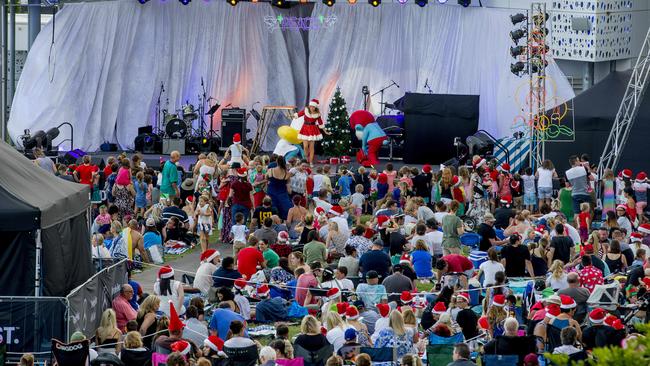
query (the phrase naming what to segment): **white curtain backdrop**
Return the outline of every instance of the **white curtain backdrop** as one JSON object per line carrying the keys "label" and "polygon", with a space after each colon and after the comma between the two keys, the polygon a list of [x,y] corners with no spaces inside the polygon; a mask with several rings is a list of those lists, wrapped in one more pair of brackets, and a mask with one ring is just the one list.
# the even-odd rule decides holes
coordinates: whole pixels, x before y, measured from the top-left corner
{"label": "white curtain backdrop", "polygon": [[[55,63],[48,65],[52,28],[51,23],[43,29],[30,53],[17,87],[8,128],[11,138],[17,143],[24,129],[45,130],[67,120],[75,126],[75,146],[94,151],[103,141],[117,142],[123,148],[132,147],[138,127],[153,123],[160,84],[164,81],[166,92],[162,97],[162,107],[176,108],[187,100],[196,105],[201,91],[201,77],[204,78],[208,96],[214,96],[224,106],[229,103],[248,109],[255,103],[284,105],[295,103],[294,83],[285,41],[280,31],[269,32],[263,21],[264,16],[275,14],[269,4],[240,3],[234,8],[224,1],[210,2],[196,1],[185,7],[176,0],[163,3],[152,1],[144,5],[132,0],[67,4],[57,16],[55,26]],[[70,137],[66,128],[62,128],[61,137]]]}
{"label": "white curtain backdrop", "polygon": [[[194,1],[185,7],[177,1],[151,1],[144,5],[132,0],[67,4],[55,19],[55,48],[50,47],[53,29],[51,23],[43,29],[30,52],[17,87],[8,127],[11,138],[18,144],[24,129],[46,130],[65,121],[75,125],[75,147],[94,151],[105,141],[116,142],[123,148],[132,148],[138,127],[153,123],[160,84],[164,81],[166,92],[162,96],[162,109],[174,110],[187,101],[197,105],[203,76],[208,94],[221,102],[248,109],[258,101],[263,105],[302,105],[311,97],[318,97],[326,115],[329,101],[337,86],[341,87],[350,111],[362,108],[361,86],[368,85],[373,93],[395,80],[401,88],[392,87],[386,91],[384,101],[392,102],[408,91],[425,93],[424,84],[427,79],[434,93],[480,95],[480,126],[498,137],[511,136],[517,115],[525,114],[524,96],[527,89],[527,77],[518,78],[508,71],[513,60],[509,54],[510,11],[486,8],[446,6],[430,1],[428,7],[384,3],[375,9],[364,2],[352,5],[342,1],[330,8],[317,2],[312,13],[314,17],[336,15],[339,19],[333,26],[309,31],[307,51],[299,35],[267,30],[263,17],[280,14],[267,3],[240,2],[235,8],[223,1]],[[559,103],[574,97],[567,79],[552,60],[547,70],[550,102]],[[380,110],[377,96],[372,99],[374,113]],[[255,133],[253,118],[249,120],[250,137]],[[70,136],[64,127],[57,142]],[[51,48],[54,62],[47,62]]]}
{"label": "white curtain backdrop", "polygon": [[[314,16],[335,14],[338,20],[334,27],[311,31],[310,36],[309,70],[311,95],[326,101],[330,99],[338,85],[341,89],[350,111],[363,108],[362,86],[368,85],[372,94],[395,81],[400,87],[386,90],[384,100],[392,103],[406,92],[429,92],[423,88],[427,79],[433,93],[480,95],[480,115],[479,128],[487,130],[497,137],[511,136],[516,116],[522,114],[521,108],[527,109],[521,100],[528,89],[527,76],[521,79],[510,73],[510,65],[514,60],[509,53],[509,47],[513,45],[508,33],[514,28],[509,20],[510,10],[440,5],[431,0],[424,9],[411,3],[405,5],[385,3],[376,8],[359,4],[352,6],[338,3],[331,8],[319,3],[315,5]],[[552,60],[547,70],[548,81],[548,100],[558,104],[572,98],[574,94],[566,78]],[[380,111],[378,95],[372,98],[372,112]],[[520,85],[519,101],[515,101],[515,92]],[[521,119],[515,122],[521,126]]]}

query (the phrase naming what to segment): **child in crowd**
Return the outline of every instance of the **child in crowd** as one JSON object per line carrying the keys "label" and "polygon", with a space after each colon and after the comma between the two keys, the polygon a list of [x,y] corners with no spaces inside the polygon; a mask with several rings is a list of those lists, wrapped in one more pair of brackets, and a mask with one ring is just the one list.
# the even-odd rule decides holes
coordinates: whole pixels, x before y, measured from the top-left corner
{"label": "child in crowd", "polygon": [[99,207],[99,212],[98,216],[94,219],[95,224],[99,227],[103,225],[107,225],[111,223],[111,216],[108,212],[106,205],[102,205],[100,206]]}
{"label": "child in crowd", "polygon": [[632,187],[633,188],[636,200],[636,207],[637,217],[643,218],[645,209],[647,205],[647,190],[650,189],[650,185],[647,181],[647,176],[645,172],[641,172],[637,174],[637,175]]}
{"label": "child in crowd", "polygon": [[392,192],[388,183],[388,176],[384,173],[382,173],[378,175],[377,182],[377,201],[381,200],[390,192]]}
{"label": "child in crowd", "polygon": [[399,177],[399,182],[403,182],[407,184],[408,189],[411,189],[413,186],[413,181],[411,175],[411,171],[409,167],[408,166],[404,166],[399,170],[399,174],[400,178]]}
{"label": "child in crowd", "polygon": [[236,223],[232,226],[231,230],[231,234],[233,243],[233,248],[234,252],[238,252],[246,246],[246,238],[249,231],[244,222],[244,215],[241,213],[236,213],[235,218]]}
{"label": "child in crowd", "polygon": [[513,200],[514,205],[516,209],[521,210],[523,206],[523,194],[524,194],[521,176],[518,173],[514,174],[510,183],[511,192]]}
{"label": "child in crowd", "polygon": [[339,191],[342,198],[349,197],[351,194],[351,185],[353,184],[353,180],[346,166],[342,166],[339,171],[340,177],[337,182],[337,186]]}
{"label": "child in crowd", "polygon": [[397,175],[397,172],[395,171],[392,163],[387,163],[383,173],[386,177],[386,182],[388,185],[388,191],[391,193],[394,187],[394,181]]}
{"label": "child in crowd", "polygon": [[200,243],[202,251],[208,250],[209,242],[209,238],[212,234],[214,225],[213,220],[213,207],[210,198],[208,194],[204,193],[199,197],[198,204],[196,208],[197,222],[197,231],[199,235],[200,239]]}
{"label": "child in crowd", "polygon": [[148,189],[148,185],[144,181],[144,172],[140,171],[136,173],[136,180],[134,183],[134,188],[136,193],[135,202],[135,206],[136,208],[135,213],[135,217],[144,217],[144,214],[147,207],[147,199],[146,197]]}
{"label": "child in crowd", "polygon": [[607,217],[607,212],[614,212],[616,204],[616,194],[615,190],[616,184],[616,179],[613,170],[609,169],[605,169],[601,183],[603,196],[602,203],[602,220],[605,220]]}
{"label": "child in crowd", "polygon": [[589,229],[591,225],[590,206],[588,202],[584,202],[580,204],[580,208],[581,212],[575,216],[577,225],[579,229],[580,238],[582,242],[587,242],[589,234]]}
{"label": "child in crowd", "polygon": [[351,202],[354,209],[354,217],[358,226],[360,223],[361,216],[363,212],[363,208],[365,204],[365,197],[363,193],[364,187],[360,184],[355,185],[355,193],[351,197]]}
{"label": "child in crowd", "polygon": [[534,209],[537,202],[535,187],[535,178],[532,172],[532,168],[529,167],[525,169],[524,175],[521,177],[523,184],[523,203],[526,209],[532,212]]}

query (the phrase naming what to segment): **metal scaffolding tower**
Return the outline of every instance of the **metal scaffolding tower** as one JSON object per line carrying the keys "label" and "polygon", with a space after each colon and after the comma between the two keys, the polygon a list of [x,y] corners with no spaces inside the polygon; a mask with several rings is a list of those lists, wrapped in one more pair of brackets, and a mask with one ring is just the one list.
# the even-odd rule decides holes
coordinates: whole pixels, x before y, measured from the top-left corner
{"label": "metal scaffolding tower", "polygon": [[640,107],[648,84],[648,78],[650,74],[650,28],[644,40],[639,56],[632,71],[631,77],[618,111],[609,136],[599,161],[597,173],[598,177],[602,177],[605,169],[616,169],[617,166]]}

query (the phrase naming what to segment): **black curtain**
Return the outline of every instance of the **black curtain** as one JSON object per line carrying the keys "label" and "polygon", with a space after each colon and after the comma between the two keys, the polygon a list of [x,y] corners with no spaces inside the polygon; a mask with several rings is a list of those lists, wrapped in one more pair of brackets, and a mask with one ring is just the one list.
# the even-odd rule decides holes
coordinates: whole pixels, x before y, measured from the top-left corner
{"label": "black curtain", "polygon": [[89,233],[86,212],[42,231],[41,237],[43,245],[43,279],[45,296],[66,296],[70,291],[83,283],[94,274],[91,258],[91,245],[89,241]]}
{"label": "black curtain", "polygon": [[0,296],[34,296],[35,257],[35,231],[24,231],[18,232],[4,231],[0,231]]}
{"label": "black curtain", "polygon": [[31,298],[29,299],[14,299],[0,302],[0,323],[3,327],[5,340],[7,344],[7,351],[21,353],[26,351],[39,352],[50,351],[51,338],[66,339],[66,304],[63,298]]}

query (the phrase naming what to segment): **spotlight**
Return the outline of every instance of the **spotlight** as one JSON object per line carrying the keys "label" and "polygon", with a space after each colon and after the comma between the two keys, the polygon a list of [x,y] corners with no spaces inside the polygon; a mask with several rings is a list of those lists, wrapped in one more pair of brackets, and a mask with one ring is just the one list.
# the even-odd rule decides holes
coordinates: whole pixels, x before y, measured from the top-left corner
{"label": "spotlight", "polygon": [[515,64],[511,64],[511,72],[516,75],[519,76],[526,68],[526,64],[523,62],[516,62]]}
{"label": "spotlight", "polygon": [[[424,7],[428,4],[428,0],[417,0],[415,1],[417,5],[421,7]],[[441,0],[437,0],[439,1]]]}
{"label": "spotlight", "polygon": [[236,6],[238,4],[239,0],[225,0],[232,6]]}
{"label": "spotlight", "polygon": [[512,24],[515,25],[524,21],[527,19],[527,16],[521,13],[517,13],[519,14],[511,15],[510,17]]}
{"label": "spotlight", "polygon": [[272,4],[278,7],[280,7],[284,5],[284,1],[282,0],[273,0],[273,3]]}
{"label": "spotlight", "polygon": [[466,7],[470,6],[472,1],[470,0],[458,0],[458,4],[464,7]]}
{"label": "spotlight", "polygon": [[322,3],[328,6],[328,7],[332,7],[335,3],[337,1],[333,0],[322,0]]}
{"label": "spotlight", "polygon": [[407,4],[405,3],[409,0],[397,0],[399,4],[400,3],[402,5]]}
{"label": "spotlight", "polygon": [[527,30],[523,29],[518,29],[510,32],[510,36],[514,43],[517,44],[519,40],[527,35]]}
{"label": "spotlight", "polygon": [[148,2],[150,0],[139,0],[137,1],[141,4],[144,4]]}
{"label": "spotlight", "polygon": [[510,52],[512,56],[512,57],[516,57],[525,54],[526,50],[526,46],[516,46],[510,48]]}
{"label": "spotlight", "polygon": [[368,3],[374,7],[378,7],[381,3],[381,0],[368,0]]}
{"label": "spotlight", "polygon": [[438,3],[443,4],[447,3],[448,0],[438,0]]}
{"label": "spotlight", "polygon": [[348,0],[348,3],[351,4],[356,4],[357,0]]}
{"label": "spotlight", "polygon": [[192,0],[178,0],[184,5],[188,5],[191,1]]}

